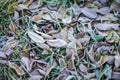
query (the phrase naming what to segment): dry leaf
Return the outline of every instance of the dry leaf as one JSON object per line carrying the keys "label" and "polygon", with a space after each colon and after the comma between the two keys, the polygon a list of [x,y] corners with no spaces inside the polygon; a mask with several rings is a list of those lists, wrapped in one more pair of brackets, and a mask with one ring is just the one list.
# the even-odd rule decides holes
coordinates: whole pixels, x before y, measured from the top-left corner
{"label": "dry leaf", "polygon": [[71,70],[75,69],[75,60],[74,62],[75,58],[74,55],[72,55],[68,62],[68,68]]}
{"label": "dry leaf", "polygon": [[98,10],[97,11],[98,13],[103,14],[108,14],[110,11],[109,7],[103,7]]}
{"label": "dry leaf", "polygon": [[24,65],[25,65],[28,71],[31,71],[32,70],[33,62],[35,61],[28,59],[30,58],[24,57],[23,58],[22,56],[21,61],[23,64]]}
{"label": "dry leaf", "polygon": [[5,55],[9,56],[13,51],[10,46],[9,44],[7,45],[5,45],[2,49],[2,50],[5,54]]}
{"label": "dry leaf", "polygon": [[53,20],[51,16],[48,14],[44,14],[42,17],[43,19],[48,20]]}
{"label": "dry leaf", "polygon": [[62,20],[64,24],[70,24],[72,21],[72,16],[69,16],[63,19]]}
{"label": "dry leaf", "polygon": [[103,16],[99,16],[96,20],[100,20],[105,21],[105,20],[108,21],[117,21],[119,19],[112,14],[110,13],[108,14],[107,14]]}
{"label": "dry leaf", "polygon": [[96,24],[93,26],[100,30],[109,30],[114,29],[115,30],[119,30],[119,24],[109,23],[100,23]]}
{"label": "dry leaf", "polygon": [[75,39],[73,35],[74,33],[73,27],[72,27],[68,29],[68,38],[70,41],[74,41]]}
{"label": "dry leaf", "polygon": [[36,43],[44,43],[46,41],[43,39],[44,38],[34,32],[32,31],[28,31],[28,36]]}
{"label": "dry leaf", "polygon": [[44,38],[48,39],[52,39],[53,37],[47,34],[40,32],[36,30],[35,32],[39,34]]}
{"label": "dry leaf", "polygon": [[34,76],[30,76],[32,77],[27,80],[41,80],[42,78],[42,76],[40,75],[32,75]]}
{"label": "dry leaf", "polygon": [[9,67],[13,68],[17,73],[19,75],[24,75],[25,74],[23,70],[22,71],[22,67],[21,69],[17,64],[9,62],[7,63],[9,63]]}
{"label": "dry leaf", "polygon": [[37,46],[43,49],[49,50],[50,48],[47,44],[41,43],[43,44],[39,43],[36,43]]}
{"label": "dry leaf", "polygon": [[81,12],[86,16],[89,18],[97,18],[97,12],[96,14],[97,9],[93,8],[91,9],[86,7],[84,8],[83,8]]}
{"label": "dry leaf", "polygon": [[67,55],[66,55],[69,59],[72,55],[76,55],[76,51],[77,53],[76,48],[76,40],[75,40],[71,42],[67,45],[66,52]]}
{"label": "dry leaf", "polygon": [[83,72],[87,73],[87,67],[85,65],[81,64],[79,65],[79,69]]}
{"label": "dry leaf", "polygon": [[0,58],[7,58],[7,57],[4,52],[1,52],[0,50]]}
{"label": "dry leaf", "polygon": [[41,12],[39,12],[36,16],[35,14],[32,18],[33,21],[38,21],[42,18],[43,12],[42,10]]}
{"label": "dry leaf", "polygon": [[99,65],[102,65],[109,60],[109,58],[106,54],[105,56],[101,56],[100,60],[98,62]]}
{"label": "dry leaf", "polygon": [[110,11],[112,11],[116,10],[120,8],[120,4],[115,2],[113,2],[110,7]]}
{"label": "dry leaf", "polygon": [[61,37],[61,38],[65,40],[66,39],[68,34],[67,35],[68,31],[68,28],[66,27],[62,29],[60,33]]}
{"label": "dry leaf", "polygon": [[115,63],[115,68],[119,68],[120,66],[120,56],[115,56],[115,60],[114,65]]}
{"label": "dry leaf", "polygon": [[18,6],[20,10],[27,9],[28,9],[27,6],[23,5],[24,4],[19,4]]}
{"label": "dry leaf", "polygon": [[47,40],[47,42],[50,46],[55,47],[61,47],[67,45],[67,42],[61,39],[55,39],[53,40]]}
{"label": "dry leaf", "polygon": [[15,32],[15,25],[12,23],[10,23],[9,27],[12,32]]}

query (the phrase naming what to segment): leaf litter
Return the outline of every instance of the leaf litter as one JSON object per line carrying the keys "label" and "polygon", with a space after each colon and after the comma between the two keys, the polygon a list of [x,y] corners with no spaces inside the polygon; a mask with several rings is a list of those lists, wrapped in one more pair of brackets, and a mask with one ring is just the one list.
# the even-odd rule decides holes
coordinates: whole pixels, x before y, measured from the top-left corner
{"label": "leaf litter", "polygon": [[0,3],[0,12],[1,10],[0,17],[0,72],[1,80],[13,79],[14,80],[107,80],[112,79],[110,80],[120,79],[120,42],[119,44],[120,38],[120,19],[119,21],[120,15],[120,0],[85,0],[81,1],[77,0],[71,1],[73,0],[29,0],[14,0],[16,1],[8,0],[2,0]]}

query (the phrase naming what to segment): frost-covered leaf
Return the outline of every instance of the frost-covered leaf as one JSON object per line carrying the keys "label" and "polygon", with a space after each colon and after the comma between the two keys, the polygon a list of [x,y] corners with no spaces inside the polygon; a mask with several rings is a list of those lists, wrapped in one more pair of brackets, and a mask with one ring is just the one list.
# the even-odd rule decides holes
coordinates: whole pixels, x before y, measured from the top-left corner
{"label": "frost-covered leaf", "polygon": [[72,16],[69,16],[63,19],[62,20],[64,24],[68,24],[72,22]]}
{"label": "frost-covered leaf", "polygon": [[0,50],[0,58],[7,58],[7,57],[4,52],[1,52]]}
{"label": "frost-covered leaf", "polygon": [[23,69],[16,64],[11,62],[7,62],[9,63],[9,67],[13,68],[17,73],[19,75],[24,75],[24,73],[25,75],[24,70],[21,70]]}
{"label": "frost-covered leaf", "polygon": [[36,43],[44,43],[46,41],[42,38],[44,37],[42,37],[36,33],[32,31],[28,31],[28,36]]}
{"label": "frost-covered leaf", "polygon": [[42,80],[42,76],[40,75],[32,75],[31,78],[27,79],[30,80]]}
{"label": "frost-covered leaf", "polygon": [[21,62],[24,64],[22,65],[26,65],[25,66],[29,72],[30,71],[32,70],[33,63],[34,61],[26,57],[22,57],[21,60]]}
{"label": "frost-covered leaf", "polygon": [[109,23],[100,23],[96,24],[93,26],[100,30],[109,30],[114,29],[115,30],[119,30],[119,24]]}
{"label": "frost-covered leaf", "polygon": [[83,8],[81,12],[86,16],[89,18],[97,18],[97,12],[96,14],[97,9],[94,8],[92,9],[86,7],[84,8]]}
{"label": "frost-covered leaf", "polygon": [[115,63],[114,61],[115,65],[115,69],[116,68],[120,67],[120,56],[115,56]]}
{"label": "frost-covered leaf", "polygon": [[98,13],[103,14],[108,14],[110,11],[109,7],[102,7],[104,8],[99,8],[101,9],[97,10]]}
{"label": "frost-covered leaf", "polygon": [[53,47],[61,47],[67,45],[67,42],[61,39],[55,39],[53,40],[47,40],[48,45],[52,46]]}

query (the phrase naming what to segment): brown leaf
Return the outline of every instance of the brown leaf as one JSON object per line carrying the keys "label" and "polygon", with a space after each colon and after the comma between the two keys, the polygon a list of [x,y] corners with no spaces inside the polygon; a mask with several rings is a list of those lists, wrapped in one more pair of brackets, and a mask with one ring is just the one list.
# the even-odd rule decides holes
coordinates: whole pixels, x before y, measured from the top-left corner
{"label": "brown leaf", "polygon": [[12,23],[10,23],[9,27],[12,32],[15,32],[15,25]]}
{"label": "brown leaf", "polygon": [[23,70],[22,71],[22,67],[21,69],[17,64],[9,62],[7,63],[9,63],[9,67],[10,67],[14,69],[16,70],[14,71],[16,71],[18,75],[24,75],[25,74]]}
{"label": "brown leaf", "polygon": [[41,12],[39,12],[36,16],[35,14],[32,18],[33,21],[38,21],[42,18],[43,12],[42,10]]}

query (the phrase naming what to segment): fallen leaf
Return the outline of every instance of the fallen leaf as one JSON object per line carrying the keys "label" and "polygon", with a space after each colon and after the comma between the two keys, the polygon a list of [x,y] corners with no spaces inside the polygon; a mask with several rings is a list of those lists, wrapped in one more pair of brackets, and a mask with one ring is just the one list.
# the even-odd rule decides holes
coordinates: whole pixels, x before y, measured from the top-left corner
{"label": "fallen leaf", "polygon": [[109,23],[97,23],[99,24],[95,24],[94,27],[100,30],[109,30],[114,29],[115,30],[119,30],[119,24]]}
{"label": "fallen leaf", "polygon": [[53,40],[47,40],[48,45],[52,46],[53,47],[61,47],[67,45],[67,42],[61,39],[55,39]]}
{"label": "fallen leaf", "polygon": [[84,64],[80,64],[79,67],[79,68],[82,72],[87,73],[87,68]]}
{"label": "fallen leaf", "polygon": [[43,49],[49,50],[50,48],[47,44],[41,43],[43,44],[39,43],[36,43],[37,46]]}
{"label": "fallen leaf", "polygon": [[23,4],[19,4],[18,6],[20,10],[27,9],[29,8],[27,6]]}
{"label": "fallen leaf", "polygon": [[33,21],[38,21],[42,18],[43,12],[42,10],[41,12],[39,12],[36,16],[35,14],[32,18]]}
{"label": "fallen leaf", "polygon": [[111,79],[118,80],[120,79],[120,72],[112,72],[112,76]]}
{"label": "fallen leaf", "polygon": [[65,40],[66,39],[68,34],[67,35],[68,31],[68,28],[66,27],[62,29],[60,33],[61,38]]}
{"label": "fallen leaf", "polygon": [[9,27],[12,32],[15,32],[15,25],[12,23],[10,23]]}
{"label": "fallen leaf", "polygon": [[52,20],[53,20],[51,16],[49,15],[51,14],[45,14],[41,17],[44,19],[49,21]]}
{"label": "fallen leaf", "polygon": [[17,64],[10,62],[8,62],[9,66],[10,67],[14,69],[17,73],[19,75],[24,75],[25,73],[23,72],[25,71],[21,69],[23,68],[20,68]]}
{"label": "fallen leaf", "polygon": [[108,61],[109,58],[106,54],[105,56],[101,56],[99,61],[98,62],[99,65],[102,65]]}
{"label": "fallen leaf", "polygon": [[69,16],[63,19],[62,20],[63,23],[66,24],[70,24],[72,21],[72,16]]}
{"label": "fallen leaf", "polygon": [[42,37],[36,33],[32,31],[28,31],[28,36],[36,43],[44,43],[46,41],[42,38],[44,37]]}
{"label": "fallen leaf", "polygon": [[64,80],[72,80],[73,79],[74,80],[76,78],[72,75],[70,75]]}
{"label": "fallen leaf", "polygon": [[110,13],[108,14],[107,14],[103,16],[99,16],[96,20],[102,21],[100,20],[105,21],[117,21],[119,19],[112,14]]}
{"label": "fallen leaf", "polygon": [[68,38],[70,41],[74,41],[75,39],[73,35],[74,33],[73,27],[72,27],[68,29]]}
{"label": "fallen leaf", "polygon": [[26,57],[22,57],[21,60],[21,61],[23,64],[24,65],[25,65],[28,71],[31,71],[32,69],[33,63],[34,61]]}
{"label": "fallen leaf", "polygon": [[66,55],[69,59],[72,55],[76,55],[76,41],[75,40],[71,42],[67,45],[66,51]]}
{"label": "fallen leaf", "polygon": [[103,7],[98,10],[97,11],[98,13],[103,14],[108,14],[110,11],[109,7]]}
{"label": "fallen leaf", "polygon": [[40,32],[36,30],[35,32],[39,34],[44,38],[48,39],[52,39],[53,37],[47,34]]}
{"label": "fallen leaf", "polygon": [[7,57],[4,52],[1,52],[0,50],[0,58],[7,58]]}
{"label": "fallen leaf", "polygon": [[86,16],[89,18],[97,18],[97,12],[96,14],[97,10],[98,9],[93,8],[91,9],[86,7],[84,8],[83,8],[81,12]]}
{"label": "fallen leaf", "polygon": [[115,63],[114,61],[115,67],[115,68],[119,68],[120,66],[120,56],[117,56],[116,54],[115,59]]}
{"label": "fallen leaf", "polygon": [[66,67],[66,63],[65,63],[64,59],[60,58],[59,61],[60,66],[61,68],[65,68]]}
{"label": "fallen leaf", "polygon": [[32,75],[31,78],[27,79],[30,80],[41,80],[42,78],[42,76],[40,75]]}
{"label": "fallen leaf", "polygon": [[112,2],[111,6],[110,7],[110,11],[112,11],[116,10],[120,8],[120,4],[115,2]]}

